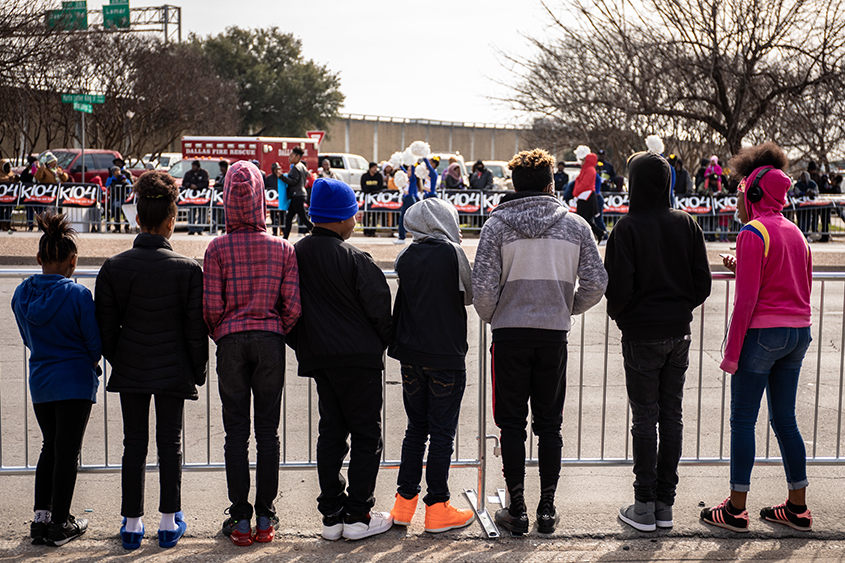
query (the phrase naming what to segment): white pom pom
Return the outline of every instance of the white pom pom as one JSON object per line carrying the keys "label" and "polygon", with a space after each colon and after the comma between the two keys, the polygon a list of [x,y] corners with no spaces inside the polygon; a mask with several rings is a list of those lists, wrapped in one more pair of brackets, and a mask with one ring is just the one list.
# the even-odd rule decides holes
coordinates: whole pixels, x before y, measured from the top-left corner
{"label": "white pom pom", "polygon": [[394,183],[401,191],[408,187],[409,183],[409,177],[404,171],[400,169],[395,173],[394,178]]}
{"label": "white pom pom", "polygon": [[407,148],[403,154],[402,158],[404,166],[412,166],[416,164],[418,157],[412,153],[410,148]]}
{"label": "white pom pom", "polygon": [[421,141],[415,141],[408,147],[412,154],[419,158],[426,158],[431,154],[430,146],[428,143]]}
{"label": "white pom pom", "polygon": [[419,163],[415,168],[415,174],[418,179],[424,179],[428,177],[428,167],[423,163]]}
{"label": "white pom pom", "polygon": [[662,140],[659,136],[655,135],[651,135],[646,138],[646,145],[649,151],[658,154],[662,154],[664,151],[664,144]]}
{"label": "white pom pom", "polygon": [[388,162],[394,169],[398,169],[401,167],[403,160],[403,153],[398,151],[392,154]]}
{"label": "white pom pom", "polygon": [[585,145],[581,145],[576,148],[574,152],[576,157],[579,161],[583,161],[584,159],[591,151],[589,147]]}

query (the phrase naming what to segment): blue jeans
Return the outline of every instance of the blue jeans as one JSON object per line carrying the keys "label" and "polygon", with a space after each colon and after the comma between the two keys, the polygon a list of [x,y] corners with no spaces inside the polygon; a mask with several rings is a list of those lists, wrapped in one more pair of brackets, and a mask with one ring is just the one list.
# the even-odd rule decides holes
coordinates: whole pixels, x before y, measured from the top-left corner
{"label": "blue jeans", "polygon": [[398,222],[398,238],[401,240],[405,240],[406,236],[406,231],[404,225],[404,215],[408,208],[416,202],[415,200],[408,196],[403,198],[402,205],[400,211]]}
{"label": "blue jeans", "polygon": [[797,425],[795,414],[796,393],[803,359],[812,339],[810,327],[798,328],[779,327],[747,330],[736,373],[731,377],[731,444],[730,471],[731,491],[746,492],[750,490],[750,479],[756,453],[755,428],[763,392],[767,393],[770,422],[778,441],[789,489],[801,489],[807,486],[805,445]]}
{"label": "blue jeans", "polygon": [[622,341],[627,391],[632,412],[632,436],[635,479],[634,483],[635,499],[644,502],[660,501],[673,506],[678,482],[677,468],[681,456],[683,431],[682,410],[685,375],[689,361],[690,336],[686,335],[655,341]]}
{"label": "blue jeans", "polygon": [[427,495],[423,499],[426,506],[449,501],[448,475],[461,402],[466,384],[466,370],[433,369],[420,366],[403,364],[401,368],[404,404],[408,422],[402,446],[401,463],[397,482],[399,494],[408,499],[415,497],[421,490],[420,486],[426,442],[430,438],[430,442],[426,470]]}

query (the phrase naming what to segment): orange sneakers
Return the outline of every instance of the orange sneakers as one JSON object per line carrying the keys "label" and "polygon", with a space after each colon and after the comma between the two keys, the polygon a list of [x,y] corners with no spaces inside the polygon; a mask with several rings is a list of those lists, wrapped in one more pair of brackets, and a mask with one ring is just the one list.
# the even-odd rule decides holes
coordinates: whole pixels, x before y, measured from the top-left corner
{"label": "orange sneakers", "polygon": [[460,510],[450,505],[449,501],[438,503],[430,506],[426,506],[425,523],[425,531],[431,533],[438,533],[467,526],[474,520],[474,514],[472,510]]}
{"label": "orange sneakers", "polygon": [[419,495],[409,500],[396,493],[394,506],[390,513],[394,520],[393,524],[404,526],[408,526],[410,525],[418,503]]}

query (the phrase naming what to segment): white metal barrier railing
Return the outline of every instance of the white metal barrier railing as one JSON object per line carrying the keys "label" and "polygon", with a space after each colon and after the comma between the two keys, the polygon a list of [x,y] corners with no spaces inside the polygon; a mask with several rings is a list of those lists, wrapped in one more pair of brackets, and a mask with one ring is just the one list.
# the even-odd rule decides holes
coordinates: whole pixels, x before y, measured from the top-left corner
{"label": "white metal barrier railing", "polygon": [[[577,347],[578,364],[568,369],[569,387],[578,397],[567,397],[563,429],[564,440],[563,463],[570,465],[623,465],[633,463],[629,448],[630,420],[618,331],[600,306],[575,319],[570,336],[570,352]],[[798,396],[798,423],[808,444],[808,464],[845,464],[842,452],[842,404],[845,363],[845,284],[836,283],[842,292],[841,301],[827,298],[829,284],[845,281],[845,273],[818,273],[814,273],[813,310],[813,343],[804,361],[804,373],[814,373],[813,381],[803,381]],[[684,465],[728,464],[729,437],[725,425],[729,412],[727,376],[718,369],[721,343],[731,310],[732,274],[714,273],[713,295],[695,314],[684,405]],[[478,344],[467,356],[467,370],[476,374],[475,382],[468,378],[467,390],[477,384],[477,400],[465,399],[457,432],[452,467],[478,470],[478,489],[465,491],[489,537],[499,534],[485,510],[488,439],[498,444],[498,435],[488,432],[489,327],[480,321],[469,323],[470,341]],[[0,372],[0,474],[34,473],[34,457],[30,451],[39,436],[29,404],[27,351],[22,344],[23,362],[4,356],[5,367]],[[314,421],[317,415],[312,380],[295,377],[294,361],[288,363],[280,426],[281,470],[297,470],[317,467],[314,452]],[[210,355],[209,378],[199,401],[186,401],[182,446],[184,469],[196,471],[219,470],[224,467],[222,417],[212,415],[212,405],[219,408],[219,397],[210,390],[216,379],[214,353]],[[112,472],[120,471],[121,420],[118,401],[111,401],[103,383],[98,392],[99,408],[94,408],[82,456],[81,471]],[[383,382],[382,428],[384,445],[381,467],[397,469],[405,421],[397,363],[386,358]],[[757,463],[781,463],[781,458],[772,453],[771,430],[767,424],[758,424]],[[0,279],[18,280],[40,271],[31,269],[0,270]],[[91,287],[98,270],[85,268],[73,276]],[[528,444],[528,465],[536,464],[534,438]],[[461,429],[475,431],[475,441],[462,439]],[[718,331],[712,332],[706,319],[719,318]],[[108,364],[103,360],[104,382],[109,373]],[[386,272],[388,279],[395,280],[394,272]],[[843,310],[834,310],[840,301]],[[147,467],[156,467],[152,458]]]}

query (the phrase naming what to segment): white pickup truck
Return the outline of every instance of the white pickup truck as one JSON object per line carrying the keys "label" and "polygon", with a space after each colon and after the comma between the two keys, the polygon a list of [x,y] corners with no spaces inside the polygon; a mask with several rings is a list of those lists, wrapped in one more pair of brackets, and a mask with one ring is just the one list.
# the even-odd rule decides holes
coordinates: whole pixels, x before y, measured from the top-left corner
{"label": "white pickup truck", "polygon": [[360,155],[344,153],[330,153],[318,155],[318,166],[322,168],[322,163],[324,159],[328,159],[330,164],[331,170],[337,173],[338,177],[354,189],[360,188],[361,177],[368,171],[368,161]]}

